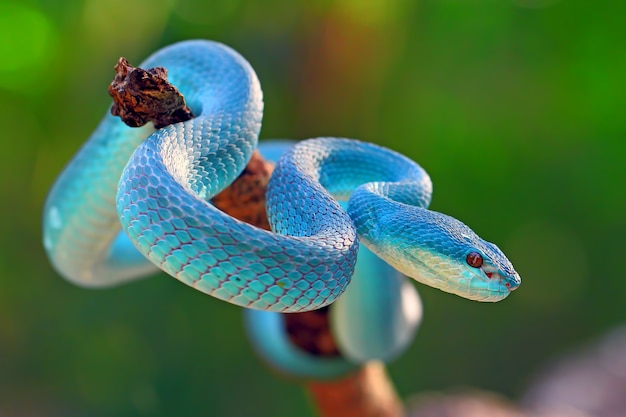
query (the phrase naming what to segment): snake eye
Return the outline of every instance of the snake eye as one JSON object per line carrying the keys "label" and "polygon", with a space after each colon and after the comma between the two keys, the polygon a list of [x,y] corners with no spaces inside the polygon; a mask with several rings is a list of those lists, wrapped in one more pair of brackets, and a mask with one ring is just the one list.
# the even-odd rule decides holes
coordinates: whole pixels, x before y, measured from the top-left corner
{"label": "snake eye", "polygon": [[483,263],[483,259],[482,255],[476,252],[470,252],[466,257],[466,261],[468,265],[472,267],[477,268],[481,267]]}

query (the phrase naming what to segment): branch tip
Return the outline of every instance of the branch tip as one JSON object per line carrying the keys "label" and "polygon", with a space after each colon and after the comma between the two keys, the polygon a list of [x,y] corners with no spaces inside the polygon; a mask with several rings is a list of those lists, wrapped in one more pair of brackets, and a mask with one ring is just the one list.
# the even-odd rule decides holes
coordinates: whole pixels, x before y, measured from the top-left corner
{"label": "branch tip", "polygon": [[183,96],[167,79],[167,70],[162,67],[157,67],[146,70],[134,67],[122,56],[115,66],[116,76],[109,87],[108,91],[114,103],[111,109],[112,114],[120,117],[128,126],[135,127],[142,126],[152,121],[156,128],[161,128],[174,123],[189,120],[194,117]]}

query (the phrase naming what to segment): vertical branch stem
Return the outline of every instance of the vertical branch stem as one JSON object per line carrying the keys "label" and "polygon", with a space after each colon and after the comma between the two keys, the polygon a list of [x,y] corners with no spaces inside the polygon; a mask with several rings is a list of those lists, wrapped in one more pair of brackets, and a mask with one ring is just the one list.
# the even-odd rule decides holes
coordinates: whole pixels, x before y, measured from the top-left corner
{"label": "vertical branch stem", "polygon": [[309,381],[306,386],[321,416],[327,417],[400,417],[404,415],[403,406],[386,372],[385,366],[380,362],[370,362],[355,373],[340,380],[328,382]]}

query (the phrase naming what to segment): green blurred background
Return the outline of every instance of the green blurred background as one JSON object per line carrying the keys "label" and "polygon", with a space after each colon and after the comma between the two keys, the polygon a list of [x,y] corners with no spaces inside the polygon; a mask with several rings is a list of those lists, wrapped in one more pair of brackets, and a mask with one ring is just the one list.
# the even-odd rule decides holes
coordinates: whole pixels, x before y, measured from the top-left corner
{"label": "green blurred background", "polygon": [[624,271],[625,193],[626,1],[512,0],[341,0],[309,1],[81,0],[68,1],[4,0],[0,4],[0,119],[2,147],[0,169],[0,414],[51,416],[311,416],[310,403],[300,387],[267,371],[253,353],[243,333],[240,309],[203,295],[163,275],[110,290],[88,291],[67,283],[52,270],[42,250],[40,231],[41,206],[54,178],[94,128],[110,103],[106,90],[119,55],[137,64],[152,51],[172,42],[192,38],[216,39],[232,46],[250,60],[262,83],[266,106],[262,137],[303,138],[324,135],[355,137],[389,146],[419,161],[434,178],[434,209],[456,216],[505,250],[523,277],[523,286],[508,299],[495,305],[474,303],[419,285],[425,309],[424,321],[410,350],[388,367],[401,395],[467,386],[496,391],[514,399],[521,395],[544,364],[624,322],[626,290]]}

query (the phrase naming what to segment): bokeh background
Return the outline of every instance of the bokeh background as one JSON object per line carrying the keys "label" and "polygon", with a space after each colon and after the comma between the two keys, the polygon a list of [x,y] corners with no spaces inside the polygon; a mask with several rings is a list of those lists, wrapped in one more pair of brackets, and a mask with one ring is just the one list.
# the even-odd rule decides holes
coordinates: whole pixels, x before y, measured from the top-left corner
{"label": "bokeh background", "polygon": [[136,64],[160,46],[190,38],[211,38],[232,45],[250,61],[262,82],[266,106],[262,138],[302,138],[326,135],[354,137],[391,147],[420,162],[432,176],[435,190],[432,208],[456,216],[505,250],[523,277],[523,287],[499,304],[477,304],[418,285],[426,309],[423,323],[410,350],[388,367],[400,395],[471,386],[519,399],[542,368],[556,358],[595,339],[626,320],[626,277],[624,271],[626,223],[625,167],[626,103],[626,3],[622,1],[518,0],[328,0],[321,1],[173,0],[74,0],[70,1],[4,0],[0,4],[0,237],[0,414],[10,416],[313,416],[308,399],[301,387],[270,372],[258,361],[244,335],[241,310],[203,295],[163,275],[110,290],[90,291],[68,284],[52,270],[41,247],[41,206],[54,178],[94,128],[111,102],[106,92],[117,57],[124,56]]}

